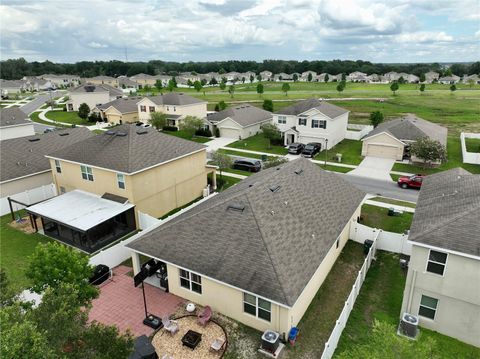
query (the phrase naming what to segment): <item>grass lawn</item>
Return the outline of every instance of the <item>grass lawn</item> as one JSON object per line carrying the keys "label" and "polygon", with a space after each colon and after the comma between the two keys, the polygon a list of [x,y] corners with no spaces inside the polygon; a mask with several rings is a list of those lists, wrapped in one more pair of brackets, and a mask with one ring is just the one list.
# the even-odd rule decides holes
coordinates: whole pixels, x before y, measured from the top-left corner
{"label": "grass lawn", "polygon": [[347,173],[351,171],[353,169],[351,168],[337,166],[327,165],[326,166],[323,164],[318,164],[319,167],[328,171],[338,172],[343,173]]}
{"label": "grass lawn", "polygon": [[45,115],[48,119],[60,122],[73,124],[78,125],[90,125],[93,124],[79,117],[78,116],[77,112],[57,111],[49,111],[45,113]]}
{"label": "grass lawn", "polygon": [[[217,152],[235,156],[244,157],[248,158],[261,159],[262,157],[262,155],[254,154],[247,153],[239,151],[224,149],[218,149]],[[267,156],[267,160],[270,160],[276,158],[275,156]]]}
{"label": "grass lawn", "polygon": [[390,176],[394,182],[397,182],[400,177],[403,177],[400,175],[390,174]]}
{"label": "grass lawn", "polygon": [[185,208],[202,199],[204,197],[202,196],[201,196],[184,205],[174,209],[162,216],[157,219],[164,219],[176,213]]}
{"label": "grass lawn", "polygon": [[398,216],[388,216],[388,208],[384,208],[366,204],[363,204],[361,211],[361,223],[368,226],[375,228],[384,229],[382,230],[398,233],[403,233],[410,228],[414,214],[405,212]]}
{"label": "grass lawn", "polygon": [[[241,179],[236,178],[227,176],[224,172],[223,174],[223,180],[224,182],[222,186],[220,188],[220,185],[217,189],[218,192],[221,192],[227,189],[232,186],[241,181]],[[220,183],[220,176],[218,176],[217,179],[217,184]]]}
{"label": "grass lawn", "polygon": [[29,115],[29,116],[31,120],[37,123],[44,124],[51,127],[59,127],[66,128],[71,126],[69,126],[59,124],[55,124],[45,121],[41,120],[39,117],[39,112],[34,112]]}
{"label": "grass lawn", "polygon": [[201,143],[205,143],[210,141],[211,139],[207,137],[199,137],[195,136],[191,137],[187,132],[179,130],[180,131],[162,131],[163,133],[171,135],[196,142]]}
{"label": "grass lawn", "polygon": [[[370,268],[345,328],[339,342],[336,353],[340,353],[357,345],[368,343],[368,336],[371,331],[374,319],[380,320],[396,326],[398,325],[406,277],[406,273],[399,267],[399,255],[377,250],[377,259]],[[426,329],[421,328],[418,343],[432,337],[437,343],[431,358],[445,359],[458,358],[472,359],[480,357],[480,349],[461,342],[457,340]]]}
{"label": "grass lawn", "polygon": [[261,152],[263,152],[281,155],[285,155],[289,152],[285,147],[277,145],[273,145],[269,146],[269,140],[263,137],[263,134],[260,133],[243,140],[240,140],[228,145],[227,147],[236,148]]}
{"label": "grass lawn", "polygon": [[465,138],[466,149],[468,153],[469,152],[480,153],[480,139],[476,138]]}
{"label": "grass lawn", "polygon": [[29,282],[25,275],[26,270],[29,262],[28,258],[33,252],[38,243],[48,243],[51,239],[39,234],[27,234],[10,226],[11,218],[10,214],[0,217],[0,247],[1,251],[0,262],[0,266],[5,270],[10,281],[15,290],[20,291],[29,286]]}
{"label": "grass lawn", "polygon": [[253,174],[253,172],[245,171],[237,169],[230,168],[227,170],[223,171],[223,175],[224,174],[230,173],[237,174],[245,176],[249,176]]}
{"label": "grass lawn", "polygon": [[[337,152],[338,153],[342,154],[342,163],[357,165],[362,161],[361,151],[362,145],[362,141],[345,139],[339,143],[332,148],[328,150],[327,157],[328,155],[328,161],[337,161],[336,156]],[[323,160],[325,157],[325,152],[323,151],[316,156],[316,160]]]}
{"label": "grass lawn", "polygon": [[416,204],[411,202],[397,200],[389,198],[383,197],[375,197],[369,199],[375,201],[379,202],[388,203],[402,206],[407,207],[416,208]]}

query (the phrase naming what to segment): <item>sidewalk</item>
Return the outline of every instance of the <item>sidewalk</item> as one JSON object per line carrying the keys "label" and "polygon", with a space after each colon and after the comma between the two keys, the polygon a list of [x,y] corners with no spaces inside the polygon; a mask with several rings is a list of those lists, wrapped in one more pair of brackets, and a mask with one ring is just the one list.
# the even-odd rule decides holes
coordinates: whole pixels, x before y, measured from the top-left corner
{"label": "sidewalk", "polygon": [[[44,109],[39,112],[39,118],[43,121],[51,123],[54,125],[58,124],[70,127],[73,125],[70,123],[68,123],[56,121],[49,119],[45,116],[46,113],[50,111],[64,111],[61,109],[54,109],[46,108],[48,109]],[[83,127],[87,128],[91,131],[96,130],[106,130],[110,125],[109,123],[103,122],[97,122],[96,124],[87,126],[85,125],[76,125],[76,127]]]}

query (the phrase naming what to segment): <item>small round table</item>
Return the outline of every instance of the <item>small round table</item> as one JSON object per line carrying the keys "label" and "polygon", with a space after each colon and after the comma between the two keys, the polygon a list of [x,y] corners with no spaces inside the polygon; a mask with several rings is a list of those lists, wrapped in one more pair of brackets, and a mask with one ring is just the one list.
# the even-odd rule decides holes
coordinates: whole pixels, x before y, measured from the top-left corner
{"label": "small round table", "polygon": [[195,310],[196,309],[194,304],[192,303],[188,303],[186,307],[186,311],[190,313],[193,313]]}

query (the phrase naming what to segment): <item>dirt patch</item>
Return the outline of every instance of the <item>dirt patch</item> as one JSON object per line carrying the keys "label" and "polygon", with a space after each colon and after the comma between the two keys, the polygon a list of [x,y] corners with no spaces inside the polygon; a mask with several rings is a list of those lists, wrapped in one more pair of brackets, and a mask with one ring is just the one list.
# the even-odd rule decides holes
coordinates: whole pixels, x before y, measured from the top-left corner
{"label": "dirt patch", "polygon": [[15,229],[23,232],[27,234],[31,234],[35,233],[35,231],[32,227],[30,222],[30,218],[27,216],[25,216],[21,218],[10,222],[9,226]]}

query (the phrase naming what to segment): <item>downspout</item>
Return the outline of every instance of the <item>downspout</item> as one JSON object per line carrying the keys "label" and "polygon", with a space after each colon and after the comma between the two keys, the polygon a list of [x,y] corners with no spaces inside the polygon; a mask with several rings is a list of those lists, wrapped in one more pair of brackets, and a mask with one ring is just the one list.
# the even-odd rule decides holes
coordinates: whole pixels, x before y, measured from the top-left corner
{"label": "downspout", "polygon": [[407,312],[410,313],[411,313],[411,306],[413,295],[413,293],[416,281],[417,272],[418,271],[414,270],[412,272],[412,279],[410,287],[409,297],[407,305]]}

